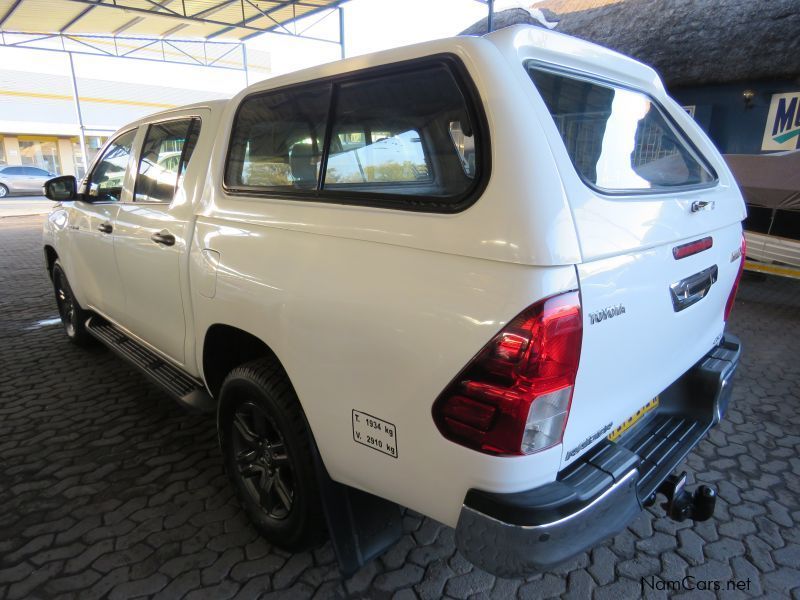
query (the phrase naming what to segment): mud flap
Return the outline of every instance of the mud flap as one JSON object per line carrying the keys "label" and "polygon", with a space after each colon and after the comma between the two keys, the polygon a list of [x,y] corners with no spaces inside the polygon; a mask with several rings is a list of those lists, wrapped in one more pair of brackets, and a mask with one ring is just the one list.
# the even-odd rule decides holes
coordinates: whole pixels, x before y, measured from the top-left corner
{"label": "mud flap", "polygon": [[321,497],[329,534],[338,560],[340,572],[344,578],[350,577],[364,565],[381,554],[398,541],[402,535],[402,518],[399,505],[390,501],[339,483],[331,480],[314,443],[314,460]]}

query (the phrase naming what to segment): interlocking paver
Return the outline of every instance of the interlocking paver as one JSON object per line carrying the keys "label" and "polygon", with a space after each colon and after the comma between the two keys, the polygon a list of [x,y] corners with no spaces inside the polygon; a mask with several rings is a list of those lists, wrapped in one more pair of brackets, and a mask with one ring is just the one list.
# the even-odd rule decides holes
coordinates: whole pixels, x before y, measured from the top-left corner
{"label": "interlocking paver", "polygon": [[[83,350],[71,346],[61,333],[40,250],[41,217],[0,219],[0,391],[0,598],[81,598],[152,596],[158,598],[401,598],[507,598],[565,596],[580,598],[673,597],[713,597],[715,593],[699,590],[673,594],[647,588],[642,581],[678,581],[688,574],[699,580],[734,578],[750,582],[747,596],[800,597],[800,457],[800,282],[745,276],[729,328],[743,339],[745,351],[728,417],[685,461],[692,481],[716,485],[720,498],[716,518],[697,525],[668,521],[657,505],[641,515],[620,535],[546,573],[519,579],[494,578],[469,564],[455,551],[453,530],[408,510],[403,517],[404,536],[397,546],[344,582],[339,577],[330,543],[306,553],[291,554],[271,546],[249,525],[221,469],[213,417],[186,413],[137,372],[100,347]],[[734,598],[742,594],[720,591],[719,597]]]}

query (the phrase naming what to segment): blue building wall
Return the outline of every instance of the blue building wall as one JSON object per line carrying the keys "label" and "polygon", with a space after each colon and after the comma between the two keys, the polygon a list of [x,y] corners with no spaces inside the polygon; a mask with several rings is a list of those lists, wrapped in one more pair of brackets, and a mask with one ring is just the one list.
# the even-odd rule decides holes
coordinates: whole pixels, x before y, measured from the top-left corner
{"label": "blue building wall", "polygon": [[[800,91],[800,81],[768,80],[756,82],[744,82],[671,89],[670,93],[681,105],[696,105],[695,119],[708,134],[722,153],[736,154],[749,153],[761,153],[761,146],[772,94]],[[751,108],[746,108],[742,94],[747,88],[756,92]]]}

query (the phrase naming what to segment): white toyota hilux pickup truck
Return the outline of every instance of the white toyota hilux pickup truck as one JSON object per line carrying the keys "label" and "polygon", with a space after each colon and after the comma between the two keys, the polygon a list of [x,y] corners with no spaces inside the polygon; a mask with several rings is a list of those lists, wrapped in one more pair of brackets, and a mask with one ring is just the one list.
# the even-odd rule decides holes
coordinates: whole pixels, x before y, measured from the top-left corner
{"label": "white toyota hilux pickup truck", "polygon": [[705,485],[690,493],[676,467],[726,412],[741,344],[725,330],[743,264],[743,199],[723,159],[691,117],[669,97],[654,70],[612,51],[541,28],[518,26],[484,36],[446,39],[336,62],[257,83],[232,98],[166,111],[125,126],[106,143],[81,183],[64,176],[46,183],[48,198],[59,200],[44,226],[44,251],[65,331],[78,344],[97,337],[186,405],[216,413],[225,466],[251,520],[270,541],[293,550],[309,546],[329,532],[344,572],[351,572],[397,539],[402,505],[456,528],[457,546],[468,559],[492,573],[511,575],[546,569],[619,531],[661,493],[668,517],[701,520],[712,516],[716,492]]}

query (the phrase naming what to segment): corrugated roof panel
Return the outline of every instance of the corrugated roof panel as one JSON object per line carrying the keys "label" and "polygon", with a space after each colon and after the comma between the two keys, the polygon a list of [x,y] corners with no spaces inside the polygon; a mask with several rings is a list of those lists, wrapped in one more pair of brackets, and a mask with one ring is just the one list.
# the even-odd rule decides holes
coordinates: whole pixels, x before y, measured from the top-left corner
{"label": "corrugated roof panel", "polygon": [[[286,28],[290,30],[292,29],[292,24],[288,23],[293,19],[295,14],[290,6],[286,6],[286,7],[278,9],[269,14],[270,18],[262,17],[252,23],[252,26],[257,27],[261,27],[267,29],[276,26],[276,22],[286,24]],[[255,24],[259,22],[263,24]]]}
{"label": "corrugated roof panel", "polygon": [[[87,7],[73,2],[66,2],[57,10],[52,10],[52,3],[42,0],[24,0],[14,11],[12,15],[4,22],[2,29],[9,31],[43,32],[58,31]],[[6,13],[2,11],[1,16]]]}
{"label": "corrugated roof panel", "polygon": [[[290,21],[320,10],[325,7],[335,7],[344,0],[302,0],[302,4],[295,5],[277,0],[263,0],[259,2],[244,0],[98,0],[96,5],[68,0],[22,0],[3,25],[3,30],[36,33],[61,31],[76,18],[80,17],[66,30],[70,33],[80,33],[110,35],[119,34],[155,37],[164,36],[179,38],[218,36],[223,39],[239,39],[253,33],[257,29],[270,30],[284,24],[291,29]],[[0,16],[7,14],[15,5],[15,0],[0,0]],[[195,19],[208,19],[214,23],[202,23]],[[227,26],[234,29],[220,34]],[[240,27],[244,19],[247,27]]]}
{"label": "corrugated roof panel", "polygon": [[[164,16],[155,15],[148,16],[125,29],[124,35],[139,36],[152,36],[159,37],[169,32],[179,25],[186,22],[180,19]],[[180,31],[175,34],[180,36]],[[136,17],[142,15],[132,15]]]}
{"label": "corrugated roof panel", "polygon": [[[216,24],[211,24],[191,23],[185,28],[176,33],[174,37],[191,39],[192,38],[205,38],[221,29],[222,27]],[[232,35],[220,36],[213,38],[218,41],[223,41],[227,39],[231,39]]]}
{"label": "corrugated roof panel", "polygon": [[[237,1],[222,8],[206,16],[210,20],[233,24],[241,22],[243,16],[242,9],[242,5]],[[256,12],[253,7],[245,3],[245,9],[244,13],[245,19]]]}
{"label": "corrugated roof panel", "polygon": [[284,24],[285,29],[294,33],[294,25],[290,22],[295,18],[299,19],[308,14],[320,10],[319,8],[310,6],[297,6],[293,9],[290,5],[270,14],[269,17],[261,16],[253,20],[248,24],[252,27],[267,30],[275,29],[276,30],[285,30],[277,24]]}
{"label": "corrugated roof panel", "polygon": [[110,35],[119,28],[136,16],[111,7],[97,6],[87,13],[79,20],[66,30],[67,33],[81,33],[105,35]]}

